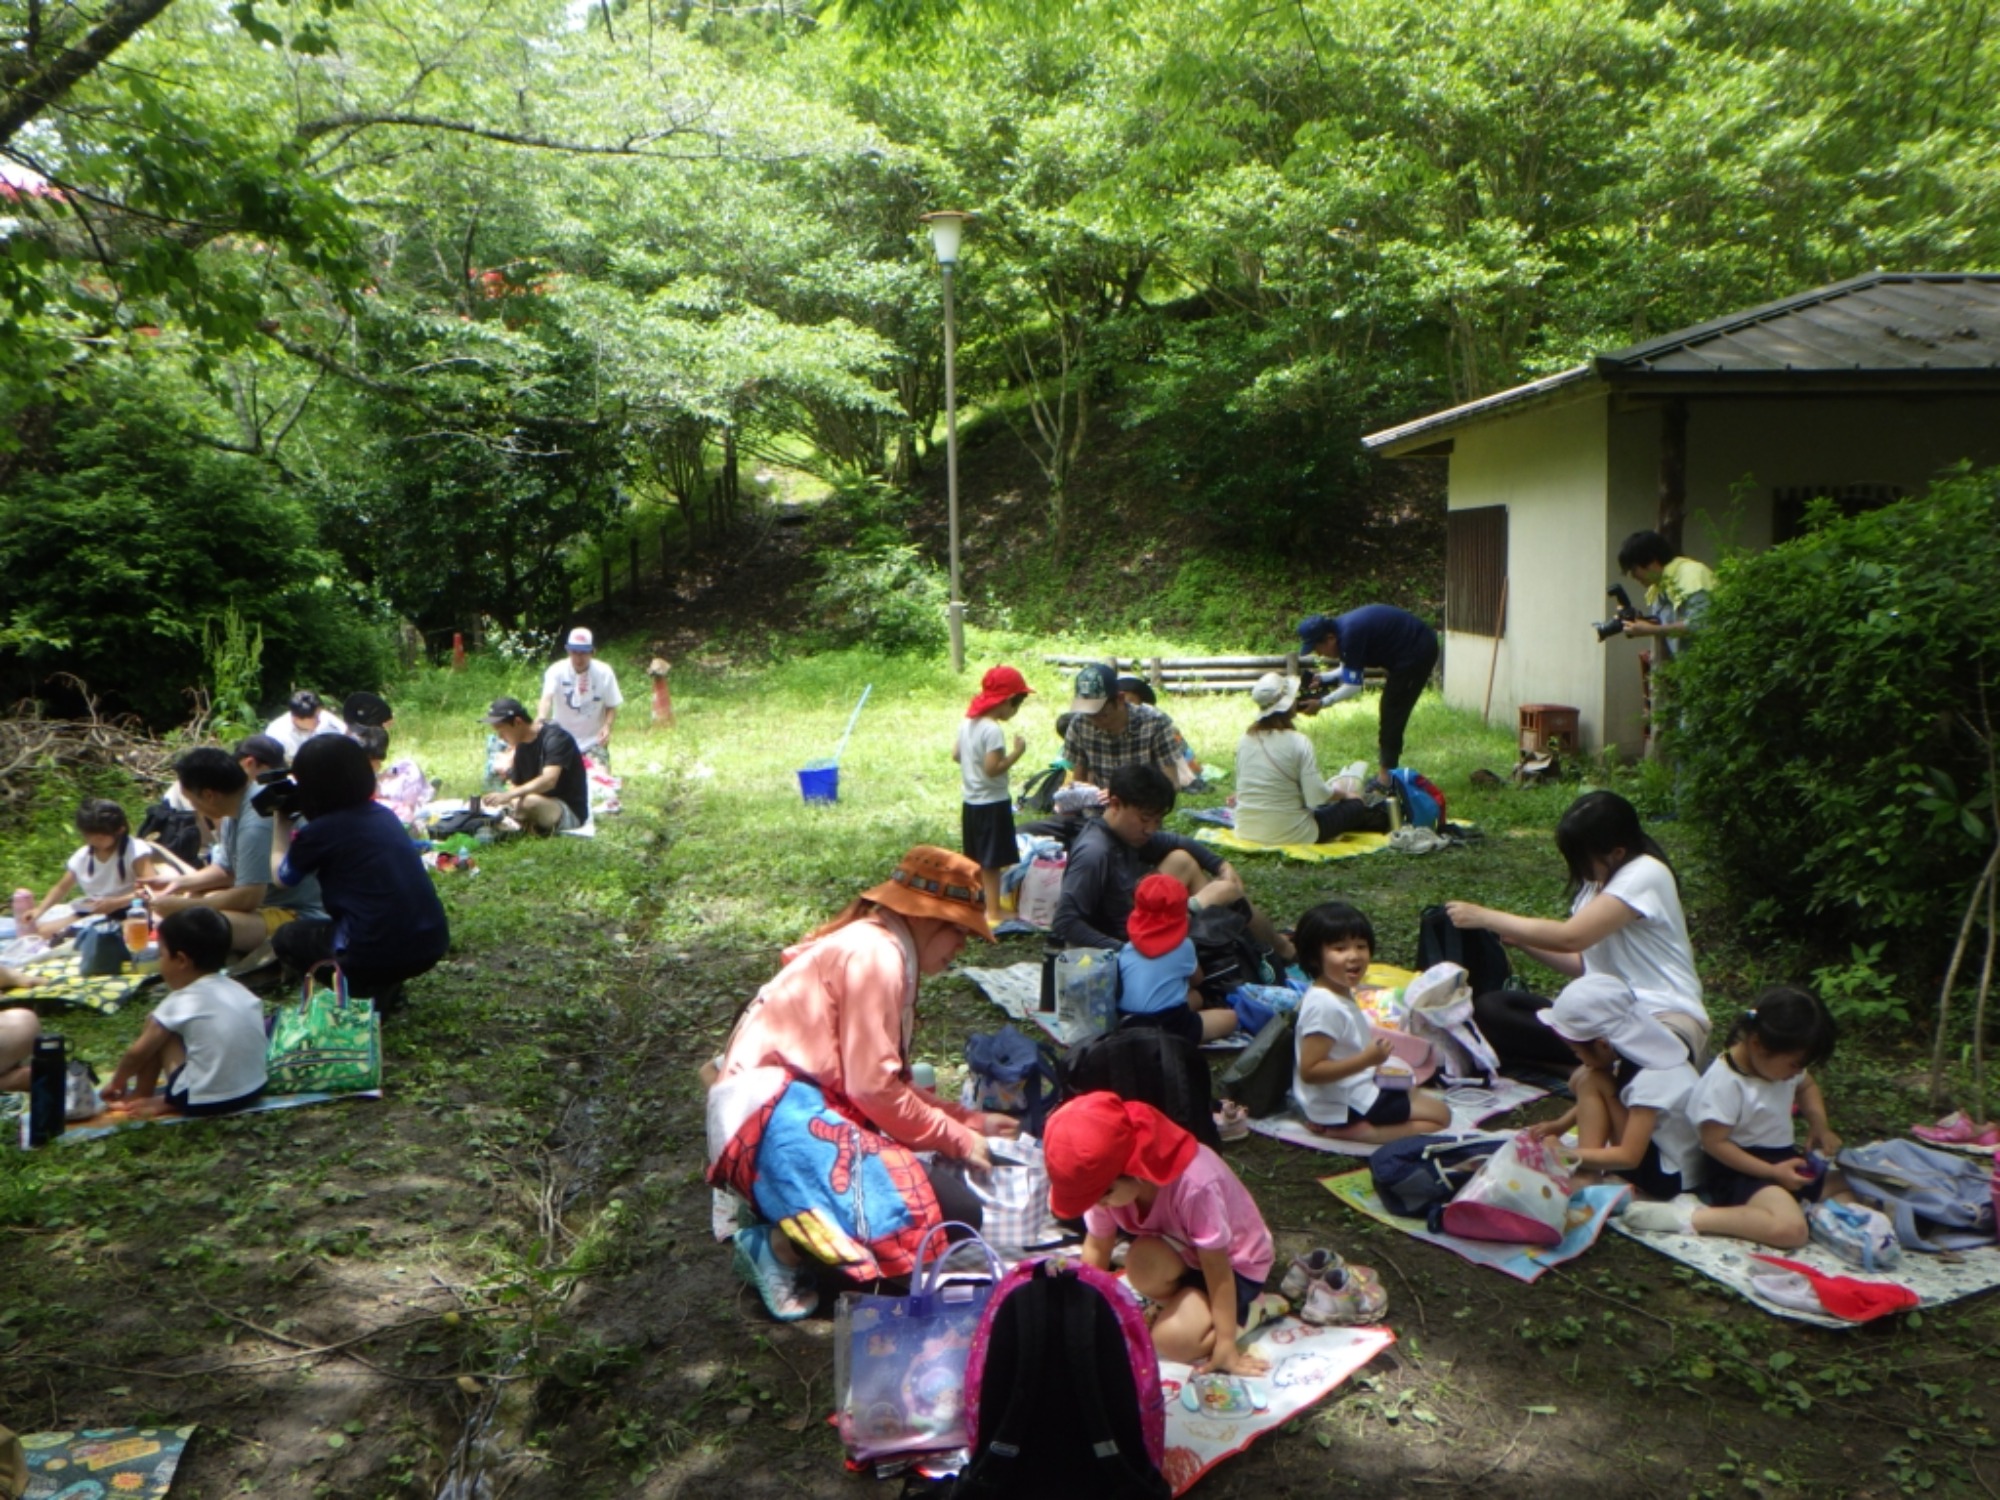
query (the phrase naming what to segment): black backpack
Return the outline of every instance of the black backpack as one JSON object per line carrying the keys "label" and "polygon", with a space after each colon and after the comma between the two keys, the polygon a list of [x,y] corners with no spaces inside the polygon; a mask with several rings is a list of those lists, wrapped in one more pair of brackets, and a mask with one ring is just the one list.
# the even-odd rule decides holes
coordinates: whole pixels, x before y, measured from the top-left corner
{"label": "black backpack", "polygon": [[1267,983],[1262,949],[1250,935],[1247,914],[1233,907],[1203,907],[1191,913],[1189,931],[1202,974],[1199,990],[1210,1004],[1225,1004],[1228,994],[1243,985]]}
{"label": "black backpack", "polygon": [[1193,1043],[1156,1025],[1122,1028],[1072,1046],[1061,1066],[1061,1096],[1066,1100],[1088,1092],[1108,1091],[1127,1101],[1151,1105],[1207,1145],[1219,1149],[1222,1143],[1213,1117],[1212,1078],[1207,1062]]}
{"label": "black backpack", "polygon": [[1172,1490],[1147,1452],[1134,1354],[1106,1294],[1077,1274],[1064,1272],[1044,1259],[991,1310],[983,1363],[976,1376],[981,1396],[970,1458],[951,1494],[957,1500],[1170,1500]]}
{"label": "black backpack", "polygon": [[192,868],[206,863],[201,846],[198,817],[193,811],[174,807],[164,798],[147,807],[137,836],[171,853]]}
{"label": "black backpack", "polygon": [[1024,782],[1016,804],[1018,811],[1045,817],[1054,812],[1054,797],[1061,788],[1067,773],[1065,767],[1053,766],[1029,776]]}
{"label": "black backpack", "polygon": [[1442,962],[1453,962],[1466,968],[1471,994],[1475,997],[1503,990],[1513,975],[1504,945],[1495,933],[1486,930],[1462,931],[1453,924],[1444,905],[1432,905],[1421,911],[1416,967],[1420,972]]}

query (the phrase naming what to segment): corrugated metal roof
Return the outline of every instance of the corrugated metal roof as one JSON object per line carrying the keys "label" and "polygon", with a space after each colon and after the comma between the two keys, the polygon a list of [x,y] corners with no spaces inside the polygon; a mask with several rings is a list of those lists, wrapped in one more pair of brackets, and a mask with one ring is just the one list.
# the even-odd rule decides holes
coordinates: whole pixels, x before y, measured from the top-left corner
{"label": "corrugated metal roof", "polygon": [[1860,276],[1599,356],[1582,366],[1368,435],[1362,441],[1369,450],[1405,453],[1439,442],[1450,429],[1550,397],[1556,391],[1589,379],[1618,390],[1663,385],[1699,393],[1704,387],[1797,390],[1837,379],[1845,390],[1879,383],[1882,387],[2000,381],[2000,273],[1876,273]]}

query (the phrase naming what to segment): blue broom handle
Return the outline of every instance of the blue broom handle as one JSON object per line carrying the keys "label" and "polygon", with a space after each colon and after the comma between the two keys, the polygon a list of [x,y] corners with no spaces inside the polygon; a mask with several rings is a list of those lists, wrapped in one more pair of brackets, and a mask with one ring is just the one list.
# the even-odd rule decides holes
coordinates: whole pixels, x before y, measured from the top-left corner
{"label": "blue broom handle", "polygon": [[861,697],[852,713],[832,758],[833,763],[837,766],[855,726],[872,690],[872,683],[865,686]]}

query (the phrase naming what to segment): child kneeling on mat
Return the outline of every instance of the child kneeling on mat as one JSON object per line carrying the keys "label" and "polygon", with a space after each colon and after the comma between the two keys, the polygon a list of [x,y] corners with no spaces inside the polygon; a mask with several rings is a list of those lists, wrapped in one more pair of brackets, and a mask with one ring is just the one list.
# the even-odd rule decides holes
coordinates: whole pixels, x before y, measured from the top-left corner
{"label": "child kneeling on mat", "polygon": [[[225,1114],[253,1103],[265,1090],[267,1044],[261,1001],[237,981],[219,972],[231,954],[232,932],[227,919],[213,907],[193,905],[165,917],[159,927],[160,974],[170,994],[149,1017],[141,1035],[120,1060],[101,1098],[132,1116]],[[164,1071],[164,1093],[155,1094]]]}
{"label": "child kneeling on mat", "polygon": [[1275,1259],[1272,1238],[1251,1195],[1221,1157],[1153,1107],[1100,1091],[1072,1098],[1050,1116],[1043,1136],[1052,1210],[1057,1218],[1085,1220],[1083,1260],[1100,1269],[1109,1269],[1115,1238],[1121,1232],[1132,1238],[1124,1269],[1130,1287],[1148,1300],[1153,1341],[1158,1355],[1220,1373],[1266,1374],[1269,1362],[1240,1351],[1237,1337],[1288,1311],[1283,1298],[1261,1291]]}
{"label": "child kneeling on mat", "polygon": [[1298,963],[1314,984],[1300,1004],[1296,1025],[1294,1096],[1308,1127],[1319,1134],[1371,1145],[1436,1130],[1451,1123],[1450,1105],[1436,1092],[1384,1087],[1377,1082],[1377,1068],[1393,1056],[1389,1042],[1375,1037],[1353,994],[1373,960],[1375,937],[1371,922],[1352,905],[1335,902],[1313,907],[1302,916],[1293,931]]}

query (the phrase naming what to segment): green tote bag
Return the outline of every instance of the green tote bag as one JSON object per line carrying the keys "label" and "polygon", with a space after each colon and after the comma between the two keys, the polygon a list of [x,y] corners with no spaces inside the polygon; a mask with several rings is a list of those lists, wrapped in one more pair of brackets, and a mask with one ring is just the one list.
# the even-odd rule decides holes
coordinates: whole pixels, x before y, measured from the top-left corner
{"label": "green tote bag", "polygon": [[370,1000],[348,996],[344,975],[335,967],[332,987],[315,987],[309,973],[299,1005],[280,1009],[274,1017],[267,1052],[267,1090],[270,1094],[337,1093],[380,1090],[381,1074],[379,1019]]}

